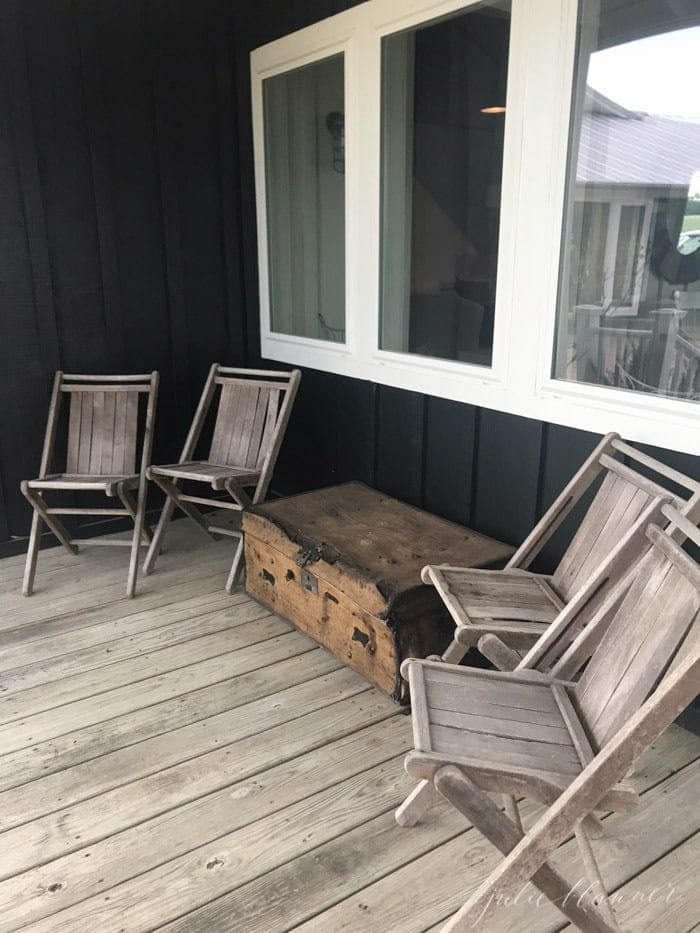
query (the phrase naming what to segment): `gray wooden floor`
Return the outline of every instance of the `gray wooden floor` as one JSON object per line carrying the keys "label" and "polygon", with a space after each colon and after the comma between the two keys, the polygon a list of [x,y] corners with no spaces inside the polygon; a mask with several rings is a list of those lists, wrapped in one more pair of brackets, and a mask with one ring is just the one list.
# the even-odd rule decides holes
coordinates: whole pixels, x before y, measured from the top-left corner
{"label": "gray wooden floor", "polygon": [[[141,580],[136,600],[123,599],[127,556],[124,549],[95,548],[74,559],[58,548],[41,553],[35,597],[19,597],[22,559],[0,560],[0,931],[185,931],[249,933],[283,931],[421,931],[437,929],[495,863],[494,853],[455,811],[437,806],[425,824],[409,831],[395,826],[391,813],[409,787],[401,757],[410,745],[410,719],[332,656],[242,594],[230,598],[223,590],[233,542],[210,544],[178,521],[155,575]],[[605,875],[618,896],[617,911],[625,930],[647,931],[662,923],[666,932],[690,930],[700,922],[698,773],[700,769],[700,740],[674,727],[640,763],[632,780],[643,793],[643,808],[633,815],[606,819],[611,835],[600,848]],[[495,931],[546,931],[562,929],[561,916],[526,890],[488,926]],[[581,875],[569,845],[562,853],[573,881]]]}

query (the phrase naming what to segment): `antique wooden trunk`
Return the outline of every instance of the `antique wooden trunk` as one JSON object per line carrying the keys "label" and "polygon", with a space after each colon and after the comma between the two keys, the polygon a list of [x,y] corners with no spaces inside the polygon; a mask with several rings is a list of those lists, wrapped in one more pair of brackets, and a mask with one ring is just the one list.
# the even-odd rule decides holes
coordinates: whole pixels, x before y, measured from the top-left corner
{"label": "antique wooden trunk", "polygon": [[399,670],[402,659],[443,653],[455,629],[434,588],[421,583],[420,570],[428,563],[480,567],[500,567],[513,551],[507,545],[383,495],[359,483],[353,482],[267,503],[243,513],[247,592],[335,653],[341,660],[402,703],[408,700]]}

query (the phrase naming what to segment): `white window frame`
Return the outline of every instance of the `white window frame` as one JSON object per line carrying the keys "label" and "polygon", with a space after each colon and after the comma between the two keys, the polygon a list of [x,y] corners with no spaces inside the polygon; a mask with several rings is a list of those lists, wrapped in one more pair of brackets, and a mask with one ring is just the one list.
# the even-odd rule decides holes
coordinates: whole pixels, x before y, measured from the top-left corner
{"label": "white window frame", "polygon": [[[381,38],[481,4],[479,0],[370,0],[364,3],[262,47],[251,53],[251,69],[257,212],[262,356],[267,359],[323,370],[598,433],[613,430],[634,441],[700,454],[700,406],[693,402],[556,379],[552,376],[577,29],[578,0],[512,0],[493,354],[491,367],[381,350],[379,346],[381,141]],[[341,343],[274,333],[270,326],[262,85],[265,78],[342,52],[345,59],[345,301],[346,343]]]}

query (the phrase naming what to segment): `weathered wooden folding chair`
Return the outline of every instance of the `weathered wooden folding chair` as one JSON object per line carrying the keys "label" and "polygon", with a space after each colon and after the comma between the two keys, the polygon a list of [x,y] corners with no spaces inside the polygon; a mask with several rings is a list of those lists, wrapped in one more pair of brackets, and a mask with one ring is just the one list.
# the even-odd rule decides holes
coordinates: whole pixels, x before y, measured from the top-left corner
{"label": "weathered wooden folding chair", "polygon": [[[596,570],[613,558],[618,571],[631,563],[635,554],[621,545],[627,533],[657,497],[670,497],[681,513],[691,520],[700,515],[700,483],[624,443],[615,433],[605,436],[519,548],[502,571],[427,565],[422,572],[423,582],[435,585],[455,623],[455,636],[441,658],[452,663],[460,662],[470,647],[475,647],[501,671],[516,668],[526,650],[540,640],[556,617]],[[528,571],[528,567],[574,506],[602,473],[603,481],[552,577]],[[412,791],[396,815],[403,825],[409,825],[414,813],[420,814],[431,799],[431,787],[423,781]],[[577,615],[577,625],[582,629],[610,590],[611,578],[602,577],[597,593]],[[673,489],[665,487],[615,458],[621,453],[669,483]],[[553,649],[538,660],[539,670],[546,671],[557,657]],[[574,639],[576,631],[572,625],[562,637]],[[658,518],[659,525],[666,524],[662,516]]]}
{"label": "weathered wooden folding chair", "polygon": [[[700,513],[700,483],[626,444],[615,434],[607,434],[514,554],[503,570],[487,570],[442,566],[426,566],[422,573],[423,581],[436,587],[456,626],[454,639],[443,654],[443,659],[452,662],[461,660],[469,648],[477,646],[499,668],[505,668],[504,659],[533,645],[590,575],[610,554],[649,503],[659,496],[670,496],[682,512],[690,518]],[[604,479],[552,577],[529,571],[531,563],[580,499],[602,473]],[[668,483],[670,489],[617,459],[616,454],[624,455]]]}
{"label": "weathered wooden folding chair", "polygon": [[[620,538],[608,556],[594,571],[585,584],[560,611],[527,654],[527,666],[541,675],[547,673],[558,662],[577,634],[587,625],[603,600],[627,571],[650,545],[645,531],[650,522],[665,526],[668,520],[661,509],[672,500],[668,497],[651,499],[631,527]],[[403,826],[413,826],[435,799],[434,789],[430,781],[420,781],[396,811],[396,821]],[[482,634],[479,643],[480,650],[495,659],[495,666],[501,671],[510,671],[519,667],[524,658],[516,651],[504,644],[496,634]],[[604,623],[600,622],[592,631],[596,638],[602,637]],[[672,534],[681,534],[677,526],[673,526]],[[591,652],[596,643],[586,642]],[[445,660],[434,656],[433,661]]]}
{"label": "weathered wooden folding chair", "polygon": [[[148,574],[153,571],[175,506],[181,509],[205,535],[215,540],[222,536],[231,536],[239,539],[226,587],[232,593],[242,568],[243,556],[243,538],[240,529],[213,525],[197,506],[206,506],[240,513],[249,506],[263,501],[267,493],[300,380],[300,371],[280,372],[231,368],[213,364],[210,371],[178,464],[149,467],[148,475],[166,494],[166,501],[144,563],[144,571]],[[219,389],[218,407],[208,459],[192,460],[207,415],[214,401]],[[215,492],[226,492],[231,499],[225,500],[185,494],[179,487],[181,480],[208,484]]]}
{"label": "weathered wooden folding chair", "polygon": [[[135,595],[139,546],[148,543],[152,536],[145,520],[147,482],[146,471],[150,461],[159,377],[157,372],[144,375],[76,375],[57,372],[55,377],[38,479],[21,482],[21,490],[34,509],[22,591],[26,595],[32,595],[42,526],[44,522],[67,550],[74,555],[84,545],[123,545],[131,548],[127,587],[127,596]],[[58,515],[128,516],[134,521],[134,531],[131,541],[104,538],[72,539]],[[59,490],[102,492],[121,501],[122,508],[50,507],[45,500],[45,493]],[[66,468],[63,473],[50,473],[63,395],[70,396]],[[141,449],[138,469],[136,463],[140,436]]]}
{"label": "weathered wooden folding chair", "polygon": [[[546,675],[532,669],[541,653],[537,645],[513,672],[483,671],[437,661],[406,660],[401,669],[410,681],[415,750],[406,755],[405,769],[414,777],[426,779],[506,856],[443,928],[443,932],[470,930],[482,923],[487,930],[494,902],[531,881],[577,926],[586,931],[618,931],[588,835],[605,831],[594,811],[625,810],[639,803],[634,790],[621,782],[636,759],[696,696],[700,674],[700,567],[665,530],[651,523],[645,531],[651,546],[617,582],[590,621]],[[557,847],[574,834],[597,896],[588,900],[569,896],[575,888],[552,863]],[[594,596],[600,580],[593,580],[575,598],[556,623],[560,634]],[[546,805],[544,813],[526,833],[522,828],[515,795]],[[700,533],[692,522],[662,506],[678,531],[700,546]],[[508,795],[505,814],[488,794],[494,791]],[[596,639],[596,626],[605,628],[602,638]],[[578,683],[570,681],[586,665]]]}

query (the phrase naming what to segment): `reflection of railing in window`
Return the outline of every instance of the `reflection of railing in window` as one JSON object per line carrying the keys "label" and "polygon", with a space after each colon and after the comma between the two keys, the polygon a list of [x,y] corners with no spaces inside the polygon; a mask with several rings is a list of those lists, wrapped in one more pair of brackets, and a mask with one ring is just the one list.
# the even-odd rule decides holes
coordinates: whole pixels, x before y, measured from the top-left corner
{"label": "reflection of railing in window", "polygon": [[318,317],[321,339],[335,342],[344,343],[345,339],[345,327],[332,327],[328,325],[322,313],[318,312]]}
{"label": "reflection of railing in window", "polygon": [[681,324],[685,312],[674,309],[660,309],[648,317],[608,317],[592,306],[577,308],[574,364],[576,381],[642,391],[693,400],[700,400],[700,346],[693,336],[682,331]]}
{"label": "reflection of railing in window", "polygon": [[647,371],[653,334],[653,329],[636,326],[632,327],[599,326],[593,329],[597,337],[597,380],[603,384],[621,387],[632,387],[630,383]]}
{"label": "reflection of railing in window", "polygon": [[675,336],[673,365],[670,375],[670,382],[667,394],[677,397],[700,401],[700,347],[681,333]]}

